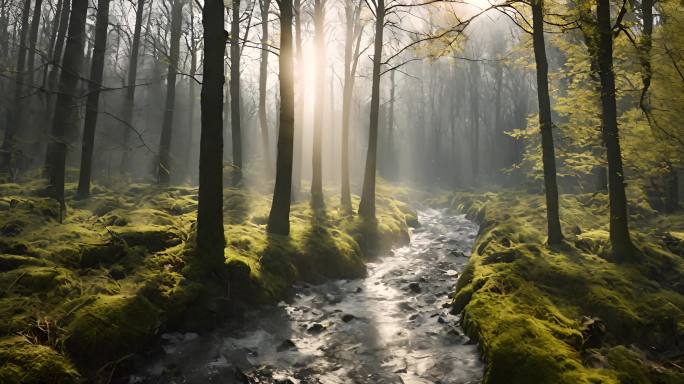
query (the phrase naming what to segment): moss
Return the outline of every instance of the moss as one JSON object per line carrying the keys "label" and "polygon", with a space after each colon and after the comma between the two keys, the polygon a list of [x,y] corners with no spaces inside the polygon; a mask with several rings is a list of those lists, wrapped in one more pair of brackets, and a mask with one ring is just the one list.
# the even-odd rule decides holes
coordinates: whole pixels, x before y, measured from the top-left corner
{"label": "moss", "polygon": [[32,344],[22,337],[0,338],[0,382],[10,384],[63,384],[79,382],[79,374],[66,357],[47,346]]}
{"label": "moss", "polygon": [[670,355],[683,343],[684,315],[684,297],[676,282],[684,280],[684,259],[673,254],[662,240],[662,233],[681,230],[671,227],[672,223],[654,223],[645,208],[640,211],[646,221],[635,226],[634,237],[641,251],[638,259],[628,263],[616,263],[608,258],[607,203],[605,196],[579,195],[562,195],[561,214],[568,242],[552,250],[545,246],[545,218],[543,198],[508,192],[499,194],[456,194],[452,202],[453,207],[481,224],[471,259],[458,282],[453,304],[454,311],[463,313],[462,319],[465,330],[472,337],[480,340],[483,356],[487,363],[484,383],[668,383],[681,381],[682,373],[679,366],[653,357]]}
{"label": "moss", "polygon": [[83,307],[74,313],[74,319],[67,327],[68,336],[65,341],[65,347],[74,358],[90,365],[101,365],[107,362],[115,360],[127,354],[138,350],[151,340],[159,326],[159,315],[157,309],[143,297],[136,295],[132,296],[120,295],[109,296],[101,295],[92,303]]}

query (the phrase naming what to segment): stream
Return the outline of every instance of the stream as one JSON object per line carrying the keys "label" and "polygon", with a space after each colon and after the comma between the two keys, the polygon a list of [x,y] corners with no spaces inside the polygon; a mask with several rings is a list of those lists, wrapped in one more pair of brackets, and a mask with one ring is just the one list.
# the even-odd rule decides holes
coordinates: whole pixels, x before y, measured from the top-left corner
{"label": "stream", "polygon": [[459,316],[449,314],[449,298],[460,272],[467,262],[478,227],[460,215],[450,215],[440,210],[426,209],[419,212],[420,227],[412,231],[410,244],[387,253],[368,263],[368,277],[356,280],[338,280],[319,285],[297,284],[294,302],[259,308],[247,314],[238,327],[233,324],[204,335],[175,333],[162,335],[164,354],[148,365],[143,371],[129,377],[128,383],[313,383],[332,384],[361,383],[450,384],[480,383],[483,370],[476,346],[458,327]]}

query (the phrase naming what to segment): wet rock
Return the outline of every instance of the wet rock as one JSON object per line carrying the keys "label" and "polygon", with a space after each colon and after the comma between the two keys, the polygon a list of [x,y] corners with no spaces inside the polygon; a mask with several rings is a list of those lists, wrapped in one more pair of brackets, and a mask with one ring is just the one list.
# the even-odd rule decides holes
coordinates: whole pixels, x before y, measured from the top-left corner
{"label": "wet rock", "polygon": [[296,350],[297,348],[296,344],[291,340],[287,339],[288,340],[284,340],[277,348],[277,352],[281,352],[289,350]]}
{"label": "wet rock", "polygon": [[344,314],[341,319],[342,319],[343,322],[347,323],[355,319],[356,317],[354,315],[350,314]]}
{"label": "wet rock", "polygon": [[421,317],[419,313],[415,313],[411,315],[408,318],[408,320],[412,321],[417,319]]}
{"label": "wet rock", "polygon": [[449,322],[443,317],[441,316],[438,316],[437,321],[441,324],[445,324]]}
{"label": "wet rock", "polygon": [[450,270],[445,271],[446,276],[455,277],[459,275],[458,271],[450,269]]}
{"label": "wet rock", "polygon": [[314,324],[310,326],[307,328],[307,332],[313,334],[317,334],[325,330],[325,328],[322,324],[318,323],[314,323]]}
{"label": "wet rock", "polygon": [[420,284],[417,282],[413,282],[408,285],[408,286],[411,291],[415,293],[421,293],[422,291]]}
{"label": "wet rock", "polygon": [[327,301],[330,305],[334,305],[339,303],[343,300],[342,299],[341,297],[330,294],[326,294],[325,296]]}
{"label": "wet rock", "polygon": [[463,252],[456,250],[452,250],[449,254],[455,257],[467,257]]}
{"label": "wet rock", "polygon": [[357,287],[354,292],[355,293],[360,293],[364,290],[360,287]]}

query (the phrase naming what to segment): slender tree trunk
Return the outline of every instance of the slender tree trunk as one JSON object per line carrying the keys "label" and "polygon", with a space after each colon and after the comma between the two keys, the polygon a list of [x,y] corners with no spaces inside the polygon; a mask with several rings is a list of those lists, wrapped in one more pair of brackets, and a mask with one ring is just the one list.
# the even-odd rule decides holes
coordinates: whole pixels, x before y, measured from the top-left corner
{"label": "slender tree trunk", "polygon": [[34,85],[34,80],[35,76],[34,72],[35,68],[36,46],[37,42],[41,16],[42,6],[42,0],[36,0],[34,6],[34,10],[32,19],[29,40],[29,45],[27,59],[27,73],[26,82],[30,87]]}
{"label": "slender tree trunk", "polygon": [[77,197],[83,199],[89,197],[92,169],[92,162],[95,139],[95,133],[98,115],[99,98],[104,68],[107,38],[107,29],[109,21],[109,10],[110,0],[98,0],[98,5],[95,29],[95,41],[92,58],[90,81],[88,85],[88,95],[86,105],[86,112],[82,143],[81,164],[77,194]]}
{"label": "slender tree trunk", "polygon": [[539,121],[542,139],[542,157],[544,173],[544,181],[547,210],[547,221],[548,245],[559,245],[563,239],[560,222],[558,190],[556,178],[555,152],[553,136],[553,124],[551,114],[551,106],[548,85],[548,65],[544,37],[543,0],[536,0],[532,3],[533,23],[533,41],[535,57],[537,78],[537,91],[539,107]]}
{"label": "slender tree trunk", "polygon": [[120,172],[124,174],[129,171],[129,161],[130,153],[129,142],[133,124],[133,111],[135,103],[135,98],[139,53],[141,36],[143,12],[144,8],[145,0],[137,0],[136,15],[130,55],[128,69],[126,96],[124,103],[123,121],[125,122],[123,133],[123,148],[120,168]]}
{"label": "slender tree trunk", "polygon": [[388,129],[387,136],[388,137],[386,154],[387,168],[387,178],[391,180],[395,180],[398,173],[398,165],[395,160],[394,135],[394,123],[395,87],[396,87],[395,78],[396,71],[391,71],[390,80],[390,94],[387,129]]}
{"label": "slender tree trunk", "polygon": [[479,149],[480,128],[479,124],[480,120],[479,99],[480,95],[480,81],[481,79],[480,64],[476,62],[470,62],[470,78],[471,84],[470,93],[471,115],[470,119],[471,125],[471,137],[472,169],[473,185],[479,185],[480,178]]}
{"label": "slender tree trunk", "polygon": [[289,215],[291,202],[294,134],[294,75],[293,62],[292,23],[293,15],[292,0],[281,0],[280,4],[281,18],[281,35],[279,65],[280,69],[280,127],[278,131],[278,140],[276,178],[272,207],[270,212],[267,230],[271,233],[289,235]]}
{"label": "slender tree trunk", "polygon": [[203,78],[201,93],[201,125],[197,230],[197,255],[203,258],[208,270],[221,267],[225,260],[224,256],[225,238],[223,228],[223,116],[222,118],[224,75],[224,58],[226,41],[224,33],[224,3],[220,0],[205,0],[203,9],[204,45]]}
{"label": "slender tree trunk", "polygon": [[[188,118],[187,143],[184,154],[185,172],[185,177],[189,178],[192,173],[192,149],[194,146],[195,135],[194,137],[195,127],[195,100],[196,96],[195,81],[193,78],[188,78]],[[195,6],[193,2],[189,2],[190,10],[190,36],[191,42],[190,51],[190,75],[195,76],[197,69],[197,49],[194,25],[194,8]]]}
{"label": "slender tree trunk", "polygon": [[64,216],[66,210],[64,195],[65,171],[67,150],[70,143],[77,134],[78,130],[78,105],[79,101],[76,94],[83,58],[86,19],[88,0],[74,0],[71,11],[66,45],[59,84],[59,92],[57,98],[51,134],[51,142],[48,148],[48,174],[53,196],[60,204],[60,222]]}
{"label": "slender tree trunk", "polygon": [[599,34],[598,53],[601,84],[602,122],[603,140],[606,148],[608,165],[610,217],[610,239],[614,257],[621,260],[631,258],[634,253],[634,247],[631,241],[628,223],[627,203],[623,168],[619,138],[619,132],[617,120],[617,110],[615,94],[615,81],[613,69],[613,53],[612,30],[610,15],[610,0],[597,0],[597,18]]}
{"label": "slender tree trunk", "polygon": [[380,90],[380,68],[382,60],[383,35],[384,31],[385,5],[384,0],[377,0],[374,51],[372,77],[371,108],[370,114],[369,137],[362,194],[359,209],[359,215],[366,220],[371,221],[376,221],[376,209],[375,198],[376,182],[377,160],[377,149],[379,114]]}
{"label": "slender tree trunk", "polygon": [[183,0],[173,0],[172,11],[169,63],[167,77],[167,91],[166,98],[159,149],[158,180],[159,184],[168,185],[170,181],[171,171],[172,166],[170,153],[171,147],[175,104],[176,84],[176,79],[178,70],[179,50],[179,46],[181,35]]}
{"label": "slender tree trunk", "polygon": [[320,208],[324,207],[324,201],[322,185],[322,138],[323,132],[324,96],[326,64],[325,43],[325,19],[324,8],[325,4],[324,0],[315,0],[314,5],[314,22],[315,34],[314,41],[316,54],[315,101],[313,142],[312,172],[311,191],[311,203],[314,208]]}
{"label": "slender tree trunk", "polygon": [[304,115],[304,97],[305,89],[303,79],[303,60],[302,41],[301,18],[301,0],[294,0],[295,34],[295,40],[297,60],[297,77],[296,86],[298,90],[296,93],[297,101],[295,124],[295,139],[294,150],[292,190],[292,200],[296,200],[301,192],[302,149],[303,145],[302,135]]}
{"label": "slender tree trunk", "polygon": [[240,22],[240,0],[233,0],[232,17],[230,38],[231,36],[231,45],[230,54],[231,64],[230,71],[231,73],[230,80],[231,121],[233,162],[234,167],[232,185],[238,185],[242,179],[242,170],[243,166],[242,153],[241,113],[240,106],[241,102],[240,93],[240,46],[239,42]]}
{"label": "slender tree trunk", "polygon": [[259,89],[259,115],[263,153],[264,155],[265,168],[268,174],[272,174],[272,164],[269,139],[269,134],[266,104],[268,76],[268,57],[269,53],[268,48],[269,28],[268,15],[270,8],[270,0],[260,0],[260,4],[262,20],[261,57],[260,66]]}
{"label": "slender tree trunk", "polygon": [[11,168],[12,153],[15,149],[14,137],[16,133],[21,131],[22,113],[24,103],[21,99],[24,89],[25,62],[27,51],[26,45],[29,29],[30,0],[25,0],[22,12],[20,38],[17,58],[15,84],[13,106],[7,111],[7,118],[1,154],[0,168]]}

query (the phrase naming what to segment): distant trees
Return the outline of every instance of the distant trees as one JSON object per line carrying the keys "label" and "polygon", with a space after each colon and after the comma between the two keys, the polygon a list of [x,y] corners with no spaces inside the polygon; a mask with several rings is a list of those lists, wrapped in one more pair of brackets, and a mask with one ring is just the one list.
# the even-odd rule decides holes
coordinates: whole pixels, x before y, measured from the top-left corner
{"label": "distant trees", "polygon": [[240,64],[241,53],[240,50],[240,21],[241,17],[240,8],[241,0],[232,0],[232,16],[230,34],[230,91],[232,144],[233,166],[235,167],[233,174],[232,185],[238,185],[242,179],[243,166],[242,147],[241,114],[240,75],[241,75]]}
{"label": "distant trees", "polygon": [[317,209],[324,207],[322,171],[322,149],[323,123],[324,106],[323,102],[324,98],[326,63],[325,42],[325,8],[326,0],[314,0],[314,25],[315,33],[314,40],[316,65],[315,88],[314,130],[313,134],[311,196],[311,202],[313,207]]}
{"label": "distant trees", "polygon": [[268,66],[269,46],[268,42],[269,36],[269,19],[268,21],[271,0],[259,0],[261,15],[261,25],[262,29],[261,42],[261,55],[259,81],[259,119],[261,131],[263,156],[264,156],[265,168],[270,175],[272,167],[269,138],[269,133],[266,104],[268,76]]}

